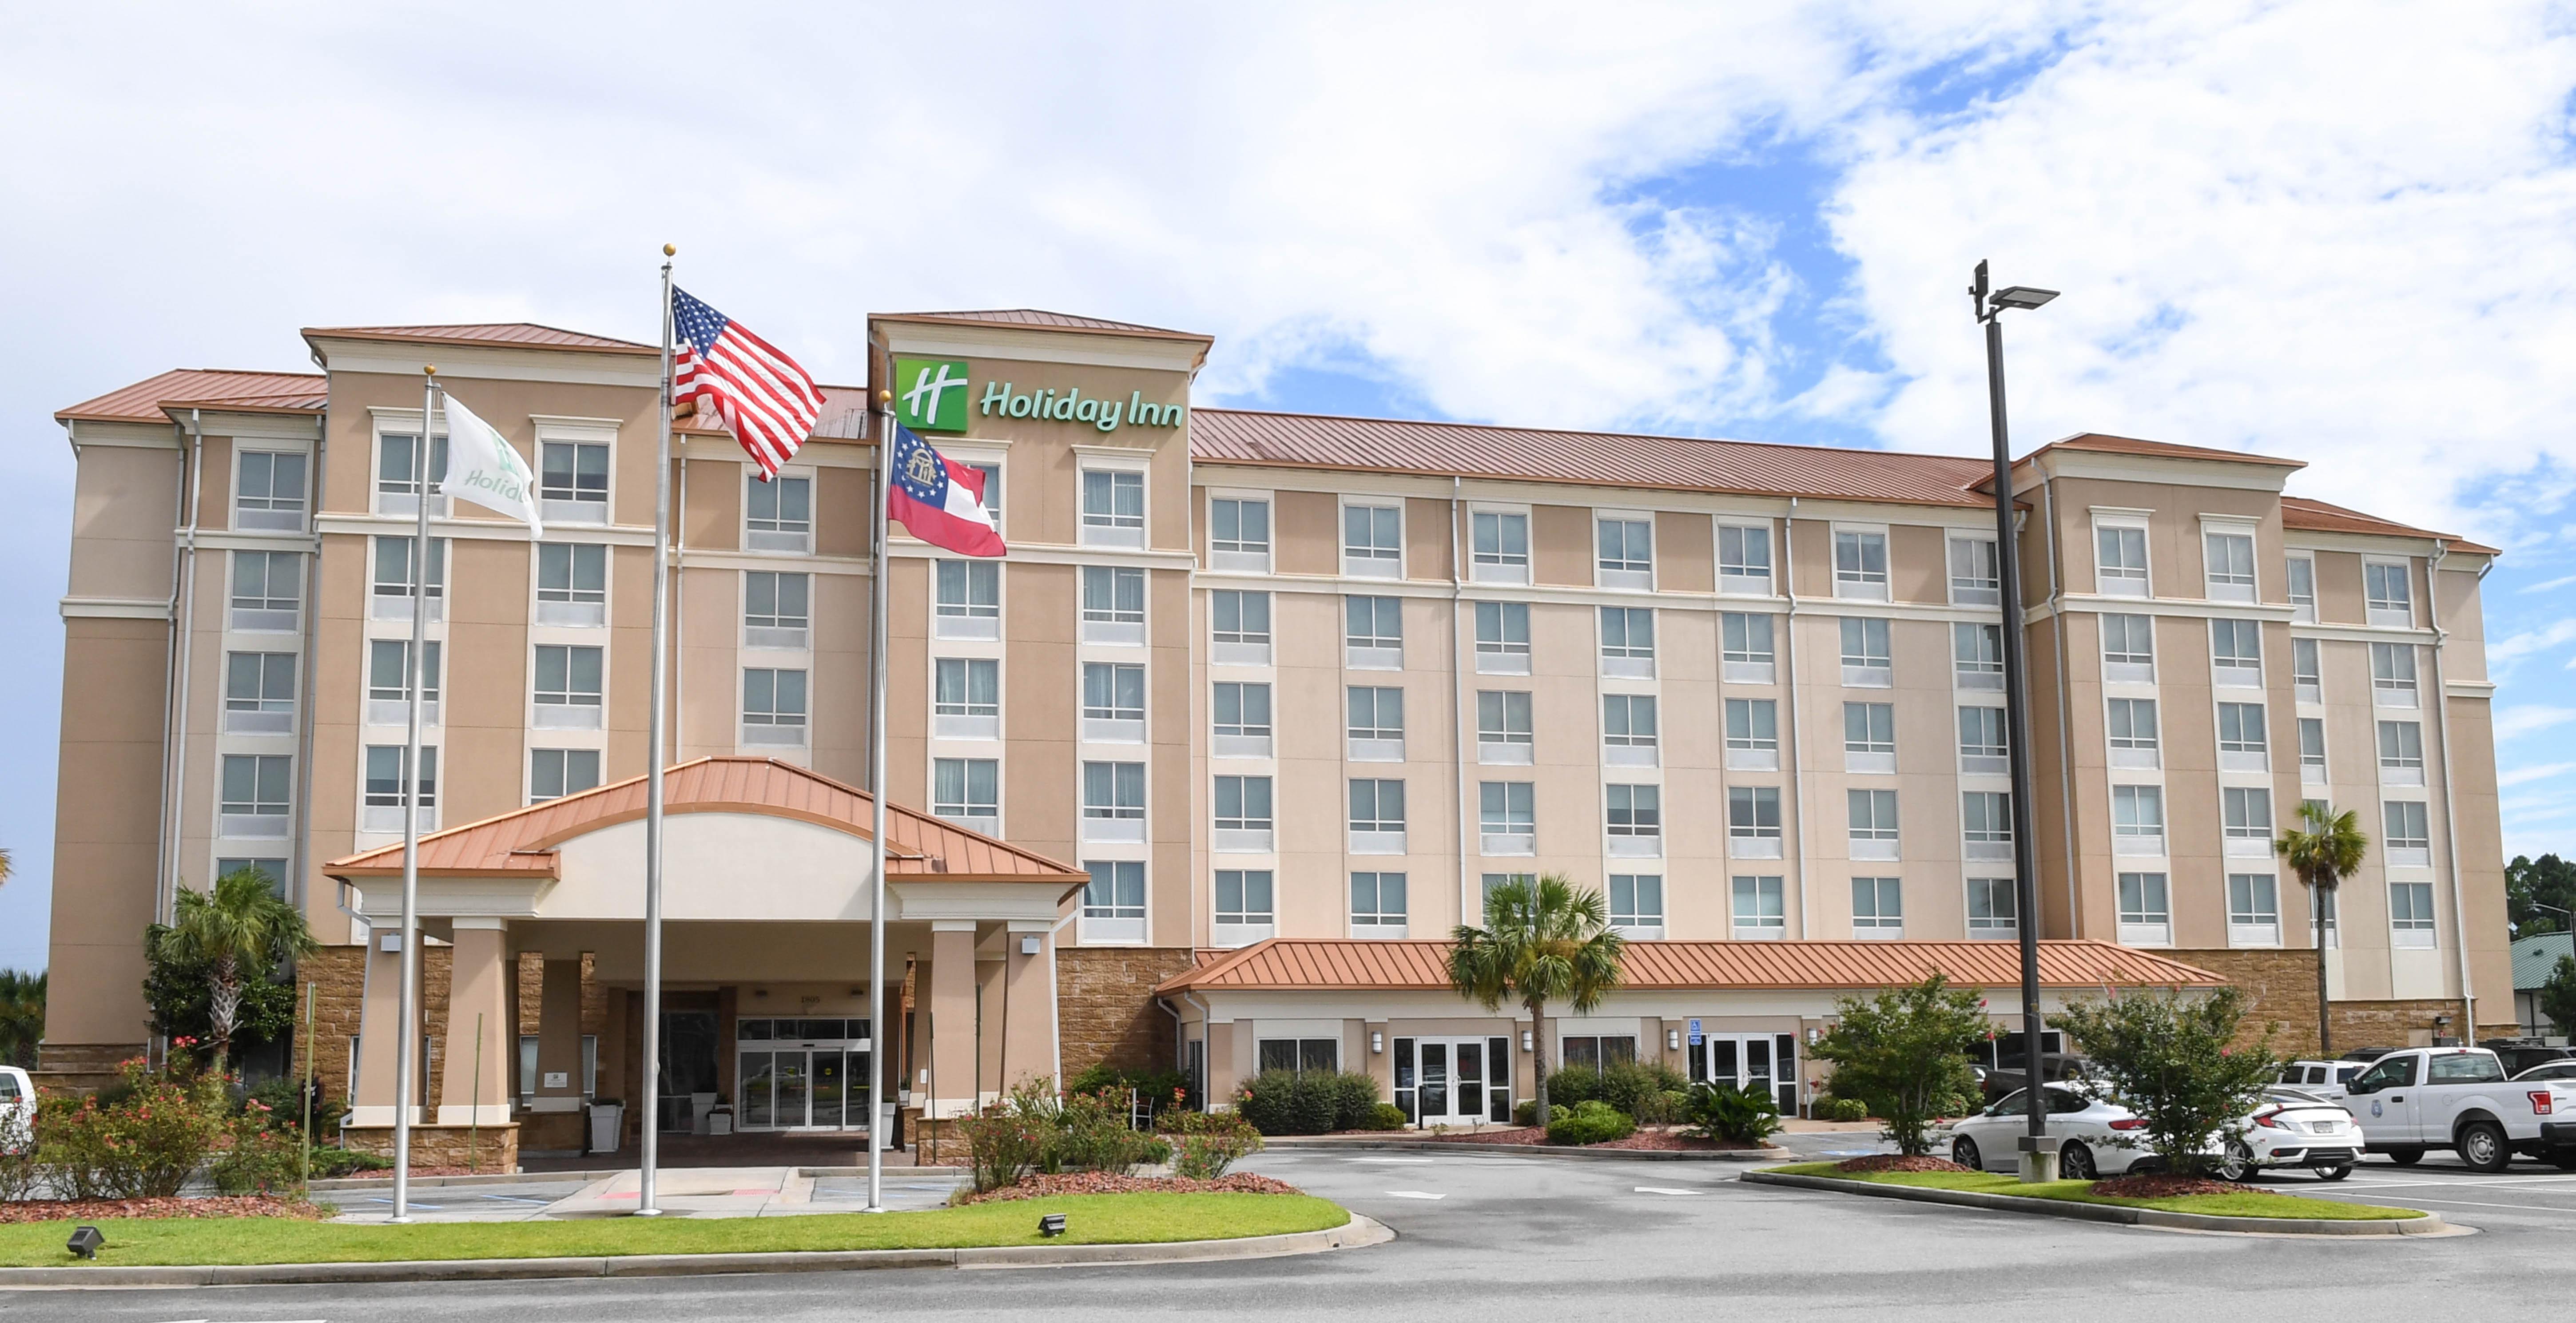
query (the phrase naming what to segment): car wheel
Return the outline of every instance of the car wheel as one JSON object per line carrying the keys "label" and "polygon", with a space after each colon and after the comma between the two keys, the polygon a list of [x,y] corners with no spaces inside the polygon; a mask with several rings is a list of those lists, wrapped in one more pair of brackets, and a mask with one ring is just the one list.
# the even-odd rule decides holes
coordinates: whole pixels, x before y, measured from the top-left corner
{"label": "car wheel", "polygon": [[2250,1147],[2240,1140],[2231,1140],[2227,1145],[2224,1155],[2217,1168],[2217,1174],[2224,1180],[2241,1183],[2251,1179],[2258,1167],[2255,1157]]}
{"label": "car wheel", "polygon": [[2349,1176],[2353,1169],[2353,1163],[2346,1162],[2323,1165],[2313,1169],[2319,1180],[2328,1181],[2340,1181]]}
{"label": "car wheel", "polygon": [[1984,1171],[1979,1148],[1971,1138],[1960,1137],[1953,1142],[1952,1160],[1959,1165],[1977,1171]]}
{"label": "car wheel", "polygon": [[2496,1122],[2482,1120],[2471,1122],[2462,1128],[2457,1136],[2456,1150],[2464,1165],[2475,1171],[2491,1174],[2505,1171],[2511,1162],[2511,1151],[2504,1130]]}
{"label": "car wheel", "polygon": [[2070,1141],[2061,1148],[2059,1174],[2062,1179],[2088,1181],[2096,1180],[2099,1176],[2098,1165],[2090,1148],[2080,1142]]}
{"label": "car wheel", "polygon": [[2421,1148],[2391,1148],[2386,1154],[2395,1165],[2411,1167],[2419,1163],[2425,1154]]}

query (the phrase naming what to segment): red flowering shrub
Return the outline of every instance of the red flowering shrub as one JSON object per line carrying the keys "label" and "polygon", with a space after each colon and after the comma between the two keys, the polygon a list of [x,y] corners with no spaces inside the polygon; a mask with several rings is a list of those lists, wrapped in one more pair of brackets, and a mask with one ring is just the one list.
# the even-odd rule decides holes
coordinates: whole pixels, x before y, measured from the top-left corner
{"label": "red flowering shrub", "polygon": [[140,1058],[125,1062],[111,1101],[103,1104],[98,1097],[45,1096],[40,1102],[36,1124],[37,1160],[60,1195],[75,1199],[118,1199],[174,1196],[204,1163],[230,1129],[224,1077],[218,1074],[155,1073]]}

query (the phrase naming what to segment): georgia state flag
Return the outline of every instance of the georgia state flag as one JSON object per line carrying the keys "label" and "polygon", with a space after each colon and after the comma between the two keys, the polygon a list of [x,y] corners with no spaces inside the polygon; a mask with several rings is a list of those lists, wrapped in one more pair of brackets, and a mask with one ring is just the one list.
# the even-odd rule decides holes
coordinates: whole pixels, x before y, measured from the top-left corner
{"label": "georgia state flag", "polygon": [[970,557],[1002,557],[1007,547],[982,504],[984,474],[948,459],[911,430],[896,423],[888,492],[888,516],[903,523],[915,537],[946,550]]}

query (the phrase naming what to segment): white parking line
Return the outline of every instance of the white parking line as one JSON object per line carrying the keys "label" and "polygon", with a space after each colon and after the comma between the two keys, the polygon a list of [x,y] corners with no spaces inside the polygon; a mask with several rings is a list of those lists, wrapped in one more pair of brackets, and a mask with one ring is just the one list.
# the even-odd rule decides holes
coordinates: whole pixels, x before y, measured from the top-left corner
{"label": "white parking line", "polygon": [[1392,1190],[1385,1192],[1390,1197],[1431,1200],[1439,1200],[1447,1197],[1442,1193],[1426,1192],[1422,1191]]}
{"label": "white parking line", "polygon": [[1358,1157],[1350,1160],[1360,1163],[1396,1164],[1429,1164],[1436,1160],[1426,1157]]}
{"label": "white parking line", "polygon": [[1682,1196],[1694,1196],[1704,1193],[1700,1190],[1671,1187],[1634,1187],[1634,1192],[1648,1194]]}
{"label": "white parking line", "polygon": [[[2576,1214],[2576,1208],[2553,1205],[2514,1204],[2485,1201],[2476,1201],[2436,1199],[2407,1196],[2405,1200],[2408,1205],[2423,1203],[2453,1206],[2485,1207],[2539,1213]],[[2363,1203],[2372,1201],[2354,1200],[2350,1202]]]}

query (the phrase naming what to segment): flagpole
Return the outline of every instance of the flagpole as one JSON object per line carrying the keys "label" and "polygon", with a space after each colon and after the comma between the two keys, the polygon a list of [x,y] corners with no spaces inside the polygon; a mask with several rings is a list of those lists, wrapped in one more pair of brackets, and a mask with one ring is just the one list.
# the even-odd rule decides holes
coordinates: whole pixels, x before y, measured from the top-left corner
{"label": "flagpole", "polygon": [[652,591],[653,597],[648,735],[647,821],[645,843],[645,931],[639,1195],[636,1216],[660,1216],[657,1199],[660,1015],[662,987],[662,933],[666,662],[672,393],[672,259],[677,248],[664,244],[660,304],[661,356]]}
{"label": "flagpole", "polygon": [[415,534],[410,553],[412,624],[406,664],[407,726],[404,760],[402,764],[403,864],[398,956],[400,971],[396,1036],[393,1209],[390,1222],[408,1224],[409,1173],[415,1075],[418,1065],[419,1000],[418,917],[418,810],[422,741],[426,599],[426,563],[430,550],[428,511],[430,459],[437,390],[435,366],[424,365],[423,421],[414,455]]}
{"label": "flagpole", "polygon": [[880,388],[881,424],[874,459],[871,598],[872,608],[870,739],[870,779],[873,865],[870,882],[869,985],[871,1072],[867,1212],[882,1212],[882,1154],[885,1142],[887,1039],[884,1011],[886,832],[888,645],[888,502],[895,419],[890,390]]}

